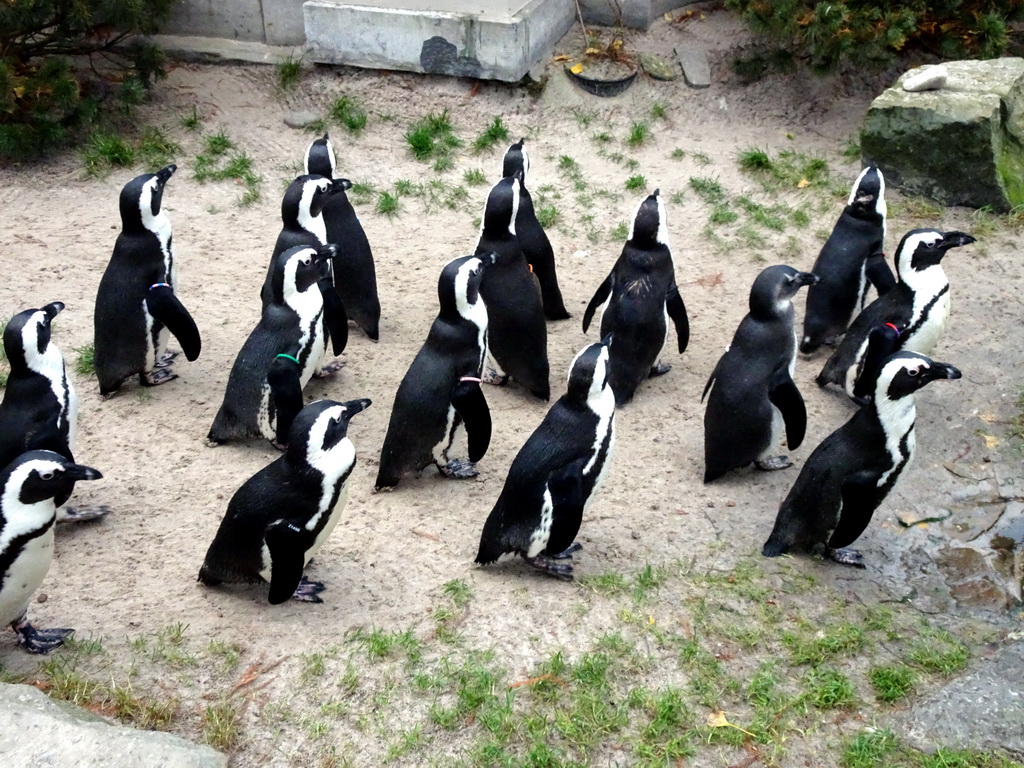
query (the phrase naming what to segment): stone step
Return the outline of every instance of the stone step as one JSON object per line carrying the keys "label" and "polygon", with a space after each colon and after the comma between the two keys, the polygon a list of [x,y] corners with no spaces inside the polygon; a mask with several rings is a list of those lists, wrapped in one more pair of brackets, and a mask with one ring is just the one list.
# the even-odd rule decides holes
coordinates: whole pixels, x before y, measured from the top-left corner
{"label": "stone step", "polygon": [[315,62],[480,78],[517,82],[536,64],[551,54],[554,46],[570,28],[575,18],[575,0],[491,0],[486,3],[458,0],[307,0],[303,5],[308,58]]}

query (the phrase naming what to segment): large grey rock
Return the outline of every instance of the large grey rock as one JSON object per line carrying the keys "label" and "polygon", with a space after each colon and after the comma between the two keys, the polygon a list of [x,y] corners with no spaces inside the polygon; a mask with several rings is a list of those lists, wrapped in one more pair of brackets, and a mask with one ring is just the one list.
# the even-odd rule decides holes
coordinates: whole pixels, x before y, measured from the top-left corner
{"label": "large grey rock", "polygon": [[34,687],[0,683],[0,751],[3,766],[30,766],[38,768],[108,768],[112,765],[131,766],[146,766],[150,768],[227,768],[228,758],[207,746],[196,745],[172,734],[140,730],[113,724],[85,710],[51,699]]}
{"label": "large grey rock", "polygon": [[980,750],[1003,749],[1018,758],[1024,758],[1024,643],[1018,642],[1004,648],[993,657],[985,661],[973,672],[953,682],[914,705],[899,718],[903,738],[918,749],[933,751],[940,746]]}
{"label": "large grey rock", "polygon": [[1024,58],[1005,58],[988,61],[962,61],[946,63],[948,77],[943,89],[909,93],[902,88],[904,81],[921,77],[923,68],[911,70],[873,101],[861,131],[861,147],[864,163],[881,166],[888,181],[905,191],[927,195],[947,205],[989,206],[1002,212],[1024,202]]}

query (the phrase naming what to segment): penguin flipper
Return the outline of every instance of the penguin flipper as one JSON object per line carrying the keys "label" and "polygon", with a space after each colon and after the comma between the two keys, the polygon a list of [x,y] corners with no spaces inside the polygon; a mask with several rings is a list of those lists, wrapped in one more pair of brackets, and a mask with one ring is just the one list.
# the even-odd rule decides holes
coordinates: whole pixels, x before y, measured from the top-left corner
{"label": "penguin flipper", "polygon": [[806,430],[806,408],[799,390],[789,374],[788,369],[783,369],[774,384],[769,389],[768,396],[771,403],[777,407],[782,414],[786,429],[787,445],[790,450],[795,450],[803,441]]}
{"label": "penguin flipper", "polygon": [[491,418],[485,397],[479,382],[463,378],[456,384],[451,400],[451,405],[463,420],[467,433],[469,461],[476,462],[483,458],[489,446],[492,430]]}
{"label": "penguin flipper", "polygon": [[665,306],[669,317],[674,323],[678,339],[678,350],[680,354],[684,353],[688,345],[689,337],[689,324],[685,305],[677,286],[673,284],[666,296]]}
{"label": "penguin flipper", "polygon": [[863,471],[855,474],[845,480],[842,486],[842,507],[840,517],[827,545],[831,549],[840,549],[848,546],[858,539],[866,529],[875,511],[886,495],[877,487],[878,473]]}
{"label": "penguin flipper", "polygon": [[866,260],[865,267],[865,274],[868,280],[875,288],[879,296],[886,295],[897,283],[896,278],[885,260],[885,253],[879,252],[874,254]]}
{"label": "penguin flipper", "polygon": [[283,603],[291,598],[302,579],[307,537],[299,527],[285,520],[279,520],[268,528],[264,538],[270,554],[271,564],[271,579],[269,595],[269,603],[275,605]]}
{"label": "penguin flipper", "polygon": [[589,304],[584,314],[582,325],[583,332],[586,333],[597,309],[599,307],[607,301],[610,296],[612,288],[612,277],[611,273],[601,284],[596,291]]}
{"label": "penguin flipper", "polygon": [[300,377],[301,365],[293,354],[282,353],[274,358],[267,375],[267,381],[270,387],[276,415],[276,440],[281,445],[287,444],[290,428],[295,418],[303,407],[303,397]]}
{"label": "penguin flipper", "polygon": [[146,298],[146,304],[149,314],[165,326],[181,345],[187,359],[191,361],[197,360],[201,350],[201,339],[199,331],[194,320],[168,284],[157,284],[149,287]]}
{"label": "penguin flipper", "polygon": [[549,477],[547,486],[551,497],[553,521],[550,538],[545,549],[548,553],[557,554],[571,546],[581,526],[586,498],[583,491],[583,471],[587,458],[585,457],[552,473]]}
{"label": "penguin flipper", "polygon": [[874,386],[885,360],[892,354],[898,350],[900,333],[891,323],[872,328],[868,338],[868,345],[861,370],[853,390],[852,397],[862,404],[874,391]]}
{"label": "penguin flipper", "polygon": [[342,300],[335,287],[332,276],[322,277],[317,283],[323,299],[323,309],[325,325],[332,341],[335,356],[340,355],[347,345],[348,337],[348,317]]}

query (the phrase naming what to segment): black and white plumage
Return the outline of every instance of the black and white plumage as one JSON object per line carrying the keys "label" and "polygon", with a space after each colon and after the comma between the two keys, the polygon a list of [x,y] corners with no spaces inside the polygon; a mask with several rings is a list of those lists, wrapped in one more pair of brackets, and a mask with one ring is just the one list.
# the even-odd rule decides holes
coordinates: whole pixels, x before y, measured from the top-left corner
{"label": "black and white plumage", "polygon": [[[424,343],[398,388],[381,454],[375,488],[380,489],[394,487],[404,475],[434,463],[444,476],[467,479],[478,474],[475,464],[485,455],[492,431],[490,413],[480,385],[480,377],[487,352],[488,312],[480,292],[480,286],[495,257],[461,256],[444,267],[438,282],[439,312]],[[458,433],[463,429],[467,432],[468,460],[453,458],[449,454]]]}
{"label": "black and white plumage", "polygon": [[847,204],[820,252],[811,271],[820,278],[820,282],[808,288],[800,352],[812,353],[824,343],[840,336],[865,306],[869,288],[873,285],[882,296],[896,284],[895,278],[885,261],[884,252],[887,208],[884,197],[885,187],[883,174],[876,166],[870,166],[862,170],[853,185]]}
{"label": "black and white plumage", "polygon": [[177,168],[170,164],[156,173],[138,176],[123,187],[119,201],[122,228],[98,288],[94,316],[94,363],[102,395],[109,395],[116,391],[128,377],[138,373],[143,386],[160,385],[178,377],[169,369],[176,353],[166,353],[169,336],[174,334],[189,361],[197,359],[201,350],[201,338],[195,322],[175,293],[176,273],[170,220],[162,206],[162,197],[166,183]]}
{"label": "black and white plumage", "polygon": [[[345,191],[350,185],[343,184],[341,189],[334,189],[323,204],[322,215],[326,232],[326,243],[337,244],[339,251],[333,261],[335,284],[349,319],[353,320],[373,341],[379,339],[379,323],[381,311],[376,280],[375,265],[370,244],[357,215]],[[305,164],[305,174],[317,174],[329,179],[335,179],[336,157],[328,133],[321,138],[313,141],[307,149]]]}
{"label": "black and white plumage", "polygon": [[27,608],[32,597],[43,581],[52,562],[56,513],[55,498],[68,496],[77,481],[94,480],[103,477],[97,470],[75,464],[56,452],[43,450],[25,452],[0,471],[0,625],[9,623],[17,635],[19,643],[32,653],[45,653],[62,644],[73,629],[37,629],[30,624],[27,617]]}
{"label": "black and white plumage", "polygon": [[591,299],[583,318],[583,332],[587,331],[596,309],[602,308],[600,330],[602,337],[613,334],[610,352],[610,380],[617,404],[622,405],[631,401],[639,384],[648,378],[668,373],[672,366],[658,361],[667,343],[669,320],[674,323],[678,340],[678,352],[682,354],[689,343],[689,323],[684,303],[676,285],[673,259],[668,240],[667,219],[660,192],[656,190],[639,204],[622,251],[611,272]]}
{"label": "black and white plumage", "polygon": [[870,329],[890,323],[900,330],[897,348],[928,355],[932,352],[947,323],[951,307],[950,285],[941,264],[942,259],[950,249],[975,242],[973,236],[960,232],[942,232],[931,229],[915,229],[903,236],[896,253],[898,284],[867,306],[850,327],[840,345],[827,361],[816,379],[820,386],[839,385],[853,398],[867,351]]}
{"label": "black and white plumage", "polygon": [[501,179],[491,190],[486,202],[479,240],[474,255],[483,256],[495,255],[495,263],[488,268],[480,290],[487,307],[489,322],[489,351],[499,371],[487,380],[503,383],[510,377],[542,400],[550,399],[549,366],[547,352],[547,332],[541,295],[516,234],[515,226],[519,209],[521,182],[518,176]]}
{"label": "black and white plumage", "polygon": [[801,286],[814,285],[817,276],[780,265],[764,269],[753,282],[749,302],[750,311],[740,324],[728,349],[718,362],[707,383],[702,398],[709,397],[704,419],[705,484],[732,470],[755,462],[759,469],[781,469],[792,465],[785,456],[771,456],[777,450],[784,423],[789,450],[795,450],[802,442],[806,426],[806,411],[802,397],[793,379],[796,353],[792,299]]}
{"label": "black and white plumage", "polygon": [[533,566],[559,578],[572,579],[571,555],[581,547],[574,542],[586,511],[602,484],[608,470],[615,440],[615,399],[610,384],[609,339],[586,347],[577,354],[570,367],[567,391],[552,407],[517,455],[510,469],[503,488],[483,528],[476,563],[490,564],[506,553],[520,554]]}
{"label": "black and white plumage", "polygon": [[372,404],[368,398],[341,403],[324,399],[307,405],[292,422],[286,453],[246,481],[233,496],[199,573],[198,580],[211,587],[224,583],[270,583],[269,603],[280,604],[291,598],[308,602],[321,602],[322,583],[305,580],[303,573],[306,565],[324,543],[339,521],[348,496],[350,477],[356,462],[355,448],[347,435],[349,419]]}
{"label": "black and white plumage", "polygon": [[329,245],[315,249],[305,246],[296,246],[279,254],[273,275],[271,300],[264,304],[260,320],[238,353],[228,378],[224,399],[208,435],[210,442],[221,443],[237,439],[263,437],[280,445],[286,440],[292,420],[302,408],[302,390],[316,371],[320,370],[326,351],[325,312],[324,294],[334,293],[330,275],[330,260],[335,252],[335,246]]}
{"label": "black and white plumage", "polygon": [[545,317],[549,320],[559,320],[569,318],[558,283],[553,248],[536,214],[530,194],[526,186],[526,180],[530,166],[529,156],[524,146],[524,138],[510,146],[503,159],[502,178],[509,178],[521,172],[520,195],[515,224],[516,235],[526,258],[538,280],[540,286]]}
{"label": "black and white plumage", "polygon": [[873,400],[857,411],[849,421],[826,438],[809,457],[795,483],[780,507],[774,528],[762,551],[764,556],[775,557],[797,548],[824,555],[843,564],[864,566],[860,554],[848,548],[867,528],[875,509],[882,503],[913,458],[916,449],[914,392],[930,382],[939,379],[959,379],[962,373],[951,365],[933,361],[917,352],[901,351],[889,356],[876,377]]}

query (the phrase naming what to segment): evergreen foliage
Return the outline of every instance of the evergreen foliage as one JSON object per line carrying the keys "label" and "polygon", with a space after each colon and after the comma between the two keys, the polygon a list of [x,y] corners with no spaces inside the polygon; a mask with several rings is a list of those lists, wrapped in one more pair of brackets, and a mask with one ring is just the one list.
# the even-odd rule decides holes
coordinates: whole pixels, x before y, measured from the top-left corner
{"label": "evergreen foliage", "polygon": [[153,34],[167,17],[175,0],[3,0],[0,4],[0,157],[19,159],[34,157],[70,140],[81,129],[94,123],[105,108],[112,106],[126,113],[143,100],[154,79],[164,77],[162,52],[136,36]]}
{"label": "evergreen foliage", "polygon": [[726,0],[726,7],[739,13],[755,31],[775,38],[795,53],[809,57],[812,68],[828,71],[845,59],[859,64],[870,61],[887,62],[900,50],[922,50],[946,59],[965,58],[993,58],[1003,53],[1009,43],[1011,31],[1008,22],[1024,18],[1024,4],[1019,0],[898,0],[891,2],[852,0],[825,3],[814,0]]}

